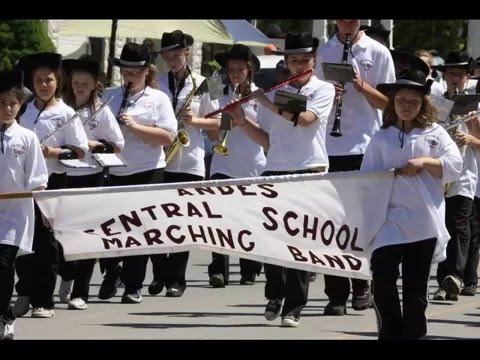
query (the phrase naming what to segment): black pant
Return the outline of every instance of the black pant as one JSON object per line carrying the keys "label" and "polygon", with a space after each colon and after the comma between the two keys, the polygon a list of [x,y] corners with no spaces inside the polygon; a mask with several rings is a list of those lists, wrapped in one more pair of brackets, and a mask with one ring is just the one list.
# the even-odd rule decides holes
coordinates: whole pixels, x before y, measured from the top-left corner
{"label": "black pant", "polygon": [[0,317],[10,320],[9,317],[11,317],[11,311],[8,311],[10,302],[12,297],[13,293],[15,278],[15,260],[17,253],[19,249],[17,246],[8,245],[4,244],[0,244]]}
{"label": "black pant", "polygon": [[[299,317],[303,307],[307,304],[309,287],[309,272],[301,270],[278,266],[265,263],[264,268],[266,278],[265,293],[265,297],[270,300],[277,299],[285,299],[282,310],[281,316],[291,315]],[[295,172],[269,171],[264,172],[261,176],[272,176],[290,174],[294,173],[299,174],[312,172],[308,170],[303,170]]]}
{"label": "black pant", "polygon": [[[35,226],[32,249],[35,254],[25,255],[18,258],[15,265],[18,278],[15,288],[19,296],[29,296],[32,307],[41,307],[49,309],[54,307],[53,293],[55,288],[59,264],[59,243],[54,237],[50,229],[46,228],[43,224],[41,213],[37,205],[35,203]],[[59,189],[65,188],[65,174],[51,174],[48,181],[48,190]]]}
{"label": "black pant", "polygon": [[[216,274],[222,274],[224,278],[225,284],[227,285],[229,281],[229,256],[227,255],[217,253],[213,252],[212,255],[212,263],[209,264],[208,268],[208,272],[209,276]],[[240,272],[242,278],[251,278],[255,274],[259,275],[261,271],[262,267],[262,263],[254,260],[240,258]],[[210,180],[223,179],[231,179],[231,177],[220,173],[216,173],[211,176]]]}
{"label": "black pant", "polygon": [[[146,273],[146,268],[148,261],[148,255],[138,255],[136,256],[131,256],[112,258],[104,258],[100,259],[101,266],[103,266],[108,276],[115,277],[116,267],[123,259],[122,281],[125,283],[125,294],[132,294],[142,289]],[[109,185],[112,186],[139,185],[144,184],[157,184],[163,182],[164,174],[164,169],[162,168],[156,169],[124,176],[120,176],[110,175],[109,180]]]}
{"label": "black pant", "polygon": [[[88,301],[90,283],[93,273],[96,260],[94,259],[90,259],[65,262],[63,254],[63,249],[60,249],[60,258],[59,275],[66,281],[74,280],[74,284],[71,296],[72,299],[80,297],[85,301]],[[67,176],[66,180],[67,188],[89,188],[102,186],[104,180],[102,172],[100,173],[82,176]]]}
{"label": "black pant", "polygon": [[480,241],[480,198],[475,197],[471,215],[470,220],[471,237],[469,245],[467,259],[466,261],[463,280],[465,285],[477,285],[478,281],[478,273],[477,275],[479,261]]}
{"label": "black pant", "polygon": [[[373,292],[376,311],[379,327],[379,340],[408,339],[412,340],[422,338],[427,332],[427,321],[425,313],[428,303],[428,284],[431,264],[436,242],[436,238],[411,243],[386,246],[377,249],[373,252],[371,260],[371,267],[373,279]],[[403,315],[396,283],[399,276],[399,267],[402,263],[402,283]]]}
{"label": "black pant", "polygon": [[[350,285],[349,278],[330,275],[324,275],[325,281],[325,292],[332,304],[337,305],[345,305],[349,296],[350,290]],[[359,170],[363,159],[363,155],[352,155],[350,156],[329,156],[329,172],[352,171]],[[352,291],[354,296],[363,292],[369,286],[367,280],[357,279],[350,279],[352,283]]]}
{"label": "black pant", "polygon": [[463,278],[469,250],[471,233],[470,230],[470,219],[472,214],[473,200],[463,196],[457,195],[446,199],[446,209],[445,220],[447,229],[451,237],[447,246],[447,256],[445,260],[438,264],[437,273],[437,280],[440,286],[447,275],[453,275],[457,278],[463,280]]}
{"label": "black pant", "polygon": [[[189,252],[176,252],[178,253],[161,254],[149,255],[152,262],[152,270],[154,279],[165,284],[167,288],[175,288],[180,290],[183,292],[186,288],[186,282],[185,278],[189,255]],[[165,171],[164,176],[164,182],[166,183],[202,181],[203,177],[196,175],[185,173],[177,173]]]}

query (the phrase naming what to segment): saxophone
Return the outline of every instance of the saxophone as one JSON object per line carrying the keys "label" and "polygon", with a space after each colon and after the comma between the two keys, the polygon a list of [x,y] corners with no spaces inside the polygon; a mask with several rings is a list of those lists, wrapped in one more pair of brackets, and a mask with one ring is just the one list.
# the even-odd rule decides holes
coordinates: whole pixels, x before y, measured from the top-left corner
{"label": "saxophone", "polygon": [[[213,146],[212,151],[213,149],[214,153],[220,156],[227,156],[228,154],[228,149],[226,146],[226,141],[232,126],[231,122],[231,118],[227,120],[227,124],[222,124],[224,128],[222,130],[222,125],[221,128],[221,133],[219,143]],[[242,95],[238,93],[239,88],[239,84],[235,83],[232,95],[232,99],[231,100],[235,101],[240,100],[241,96]]]}
{"label": "saxophone", "polygon": [[[171,144],[166,153],[165,158],[167,166],[172,159],[176,155],[181,147],[188,147],[190,144],[190,140],[189,135],[185,129],[184,131],[185,122],[179,119],[179,123],[177,133],[173,143]],[[186,109],[189,108],[194,96],[197,89],[197,85],[196,81],[190,70],[190,75],[192,79],[193,87],[192,89],[185,99],[181,106],[177,109],[174,116],[178,119],[179,115]]]}

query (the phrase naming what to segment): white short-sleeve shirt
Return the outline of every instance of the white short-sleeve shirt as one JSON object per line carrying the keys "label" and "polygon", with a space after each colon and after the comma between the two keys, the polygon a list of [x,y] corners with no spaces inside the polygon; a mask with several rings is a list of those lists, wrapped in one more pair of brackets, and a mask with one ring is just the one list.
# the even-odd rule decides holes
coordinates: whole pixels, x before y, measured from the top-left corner
{"label": "white short-sleeve shirt", "polygon": [[[104,140],[117,146],[121,151],[124,146],[124,138],[117,121],[110,108],[106,106],[96,115],[92,119],[92,114],[103,104],[97,101],[95,110],[91,107],[89,107],[79,116],[88,139],[93,141]],[[94,160],[90,151],[85,156],[85,161],[96,166],[96,168],[70,168],[66,171],[68,176],[82,176],[94,174],[101,172],[103,170],[98,163]]]}
{"label": "white short-sleeve shirt", "polygon": [[443,190],[443,182],[452,182],[460,176],[462,161],[458,148],[449,135],[441,126],[435,124],[425,129],[415,128],[409,133],[403,136],[403,149],[398,138],[400,130],[393,126],[380,130],[374,134],[365,152],[361,167],[361,171],[385,170],[404,167],[409,159],[426,156],[439,159],[442,163],[443,175],[442,179],[432,176],[428,171],[423,170],[416,176],[395,176],[387,212],[387,220],[373,241],[372,245],[368,251],[372,252],[378,248],[390,245],[411,243],[432,238],[437,238],[433,262],[442,261],[446,256],[445,251],[447,243],[450,237],[445,225],[445,204]]}
{"label": "white short-sleeve shirt", "polygon": [[307,96],[307,110],[315,114],[318,118],[308,126],[300,126],[294,127],[292,122],[286,120],[280,115],[260,105],[257,120],[260,126],[269,136],[269,146],[265,171],[292,171],[305,170],[321,166],[328,167],[329,163],[325,142],[327,118],[332,108],[335,92],[332,84],[320,80],[313,74],[308,82],[300,90],[287,84],[267,94],[272,102],[276,91],[280,90]]}
{"label": "white short-sleeve shirt", "polygon": [[[143,90],[131,96],[127,100],[127,107],[125,112],[134,118],[137,123],[141,125],[153,127],[158,127],[175,134],[177,130],[177,124],[171,104],[166,94],[158,90],[147,86],[143,92]],[[159,145],[146,143],[136,136],[126,126],[120,126],[125,142],[122,156],[126,161],[129,166],[123,167],[115,167],[110,169],[111,174],[119,176],[124,176],[165,167],[165,155],[163,146]],[[118,87],[104,93],[102,100],[106,101],[113,95],[113,98],[109,105],[114,115],[117,116],[119,112],[123,98],[123,91],[122,87]]]}
{"label": "white short-sleeve shirt", "polygon": [[[260,176],[266,164],[266,159],[263,148],[252,140],[239,127],[235,127],[229,132],[226,143],[228,150],[228,156],[221,156],[213,153],[210,174],[220,173],[233,178],[254,177]],[[256,122],[258,112],[260,105],[257,100],[252,99],[240,105],[246,117]],[[228,94],[219,99],[219,106],[222,108],[227,105],[233,97],[231,86],[228,86]],[[254,91],[258,88],[252,82],[250,90]]]}
{"label": "white short-sleeve shirt", "polygon": [[[165,170],[170,172],[181,173],[187,173],[204,177],[205,173],[204,156],[205,158],[204,141],[201,128],[185,124],[184,129],[189,134],[190,143],[188,147],[180,147],[180,149],[167,166]],[[219,108],[217,100],[211,100],[208,91],[193,97],[190,106],[194,117],[198,117],[202,118],[209,113],[214,111]],[[178,112],[182,107],[186,99],[193,90],[193,81],[191,76],[187,76],[184,86],[178,95],[177,104],[175,112]],[[157,81],[159,84],[159,89],[166,94],[171,102],[173,101],[173,95],[169,87],[168,72],[157,77]],[[191,74],[195,80],[196,88],[200,87],[205,78],[202,76],[193,72]]]}
{"label": "white short-sleeve shirt", "polygon": [[[380,127],[382,123],[382,111],[372,106],[364,96],[356,91],[352,83],[346,83],[343,97],[341,119],[341,129],[343,136],[339,137],[333,137],[327,134],[326,140],[327,148],[329,156],[342,156],[363,154],[371,137]],[[374,88],[380,83],[394,83],[396,79],[394,65],[390,52],[386,47],[362,33],[358,42],[352,44],[347,63],[352,65],[357,72],[360,78]],[[318,49],[315,73],[319,79],[324,79],[321,62],[341,63],[343,55],[343,45],[335,35]],[[336,110],[336,102],[329,117],[327,129],[332,129]]]}
{"label": "white short-sleeve shirt", "polygon": [[[3,145],[0,154],[0,192],[20,192],[31,191],[40,186],[46,186],[48,181],[48,172],[37,137],[32,131],[20,126],[16,122],[5,131],[3,138]],[[34,213],[33,198],[28,199],[6,199],[0,200],[0,244],[16,246],[20,248],[18,254],[31,253],[34,228]]]}
{"label": "white short-sleeve shirt", "polygon": [[[34,132],[40,141],[57,129],[63,126],[71,117],[75,115],[75,111],[70,107],[64,103],[62,99],[58,99],[57,104],[41,112],[34,104],[34,100],[28,103],[25,113],[20,117],[20,125]],[[88,140],[79,117],[77,117],[53,136],[44,142],[44,145],[54,147],[67,146],[67,145],[79,148],[86,153],[88,152]],[[58,160],[49,158],[46,162],[49,174],[55,173],[59,174],[67,172],[67,168],[58,162]]]}

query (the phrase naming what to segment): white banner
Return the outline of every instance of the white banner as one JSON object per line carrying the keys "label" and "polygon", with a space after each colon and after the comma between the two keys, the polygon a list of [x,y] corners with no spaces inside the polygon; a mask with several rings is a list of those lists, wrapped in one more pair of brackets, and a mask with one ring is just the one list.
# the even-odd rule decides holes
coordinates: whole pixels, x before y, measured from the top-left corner
{"label": "white banner", "polygon": [[366,279],[370,278],[369,266],[365,250],[385,221],[387,207],[393,181],[393,172],[365,173],[354,171],[340,173],[295,175],[169,184],[44,191],[34,192],[34,197],[44,214],[49,220],[68,260],[188,251],[197,248],[313,272]]}

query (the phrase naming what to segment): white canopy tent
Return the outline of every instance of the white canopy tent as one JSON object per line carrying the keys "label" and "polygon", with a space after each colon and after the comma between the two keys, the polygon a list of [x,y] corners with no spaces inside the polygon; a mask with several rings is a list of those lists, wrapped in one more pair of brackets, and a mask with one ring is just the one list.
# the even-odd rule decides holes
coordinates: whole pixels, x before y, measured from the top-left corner
{"label": "white canopy tent", "polygon": [[[250,46],[262,46],[272,43],[272,40],[267,37],[261,32],[245,20],[180,20],[167,19],[149,20],[145,19],[137,20],[129,19],[125,20],[119,19],[117,25],[116,37],[146,38],[161,39],[163,32],[170,32],[179,29],[193,36],[196,42],[203,42],[223,44],[229,44],[240,43]],[[110,38],[112,30],[112,20],[91,20],[63,20],[59,22],[58,36],[80,36],[99,37]]]}

